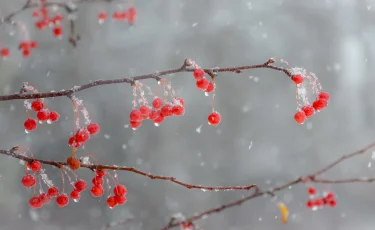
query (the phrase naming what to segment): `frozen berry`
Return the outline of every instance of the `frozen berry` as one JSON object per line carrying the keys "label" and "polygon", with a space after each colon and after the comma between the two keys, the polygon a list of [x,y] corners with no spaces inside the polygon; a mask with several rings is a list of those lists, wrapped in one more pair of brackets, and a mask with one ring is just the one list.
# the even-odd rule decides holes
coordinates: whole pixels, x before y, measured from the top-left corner
{"label": "frozen berry", "polygon": [[95,176],[92,180],[92,184],[95,185],[103,185],[104,182],[102,176]]}
{"label": "frozen berry", "polygon": [[209,114],[208,119],[208,123],[213,126],[217,126],[221,121],[221,115],[217,112],[211,112],[213,113]]}
{"label": "frozen berry", "polygon": [[33,196],[33,197],[29,199],[29,204],[31,208],[41,208],[43,204],[41,201],[39,196]]}
{"label": "frozen berry", "polygon": [[120,184],[118,185],[115,187],[114,187],[113,191],[116,196],[121,196],[126,195],[127,191],[126,187]]}
{"label": "frozen berry", "polygon": [[186,105],[185,104],[185,102],[183,98],[180,97],[178,98],[177,99],[182,106]]}
{"label": "frozen berry", "polygon": [[24,49],[22,52],[23,57],[29,57],[31,53],[30,49]]}
{"label": "frozen berry", "polygon": [[69,199],[67,195],[65,194],[61,194],[56,197],[56,201],[57,205],[61,208],[67,206],[69,202]]}
{"label": "frozen berry", "polygon": [[30,174],[25,174],[27,175],[23,176],[22,181],[23,186],[27,188],[33,187],[36,183],[36,180],[34,176]]}
{"label": "frozen berry", "polygon": [[330,97],[329,93],[325,92],[320,92],[319,97],[318,95],[319,99],[323,99],[328,101],[330,98]]}
{"label": "frozen berry", "polygon": [[58,195],[59,191],[57,187],[50,187],[48,190],[48,195],[52,197],[54,197]]}
{"label": "frozen berry", "polygon": [[80,161],[74,157],[73,156],[69,156],[71,157],[67,158],[67,163],[72,170],[76,170],[80,168]]}
{"label": "frozen berry", "polygon": [[327,106],[328,104],[327,100],[321,99],[319,99],[313,102],[313,106],[315,110],[319,111]]}
{"label": "frozen berry", "polygon": [[82,129],[78,130],[75,136],[76,139],[74,140],[79,143],[81,142],[81,143],[85,142],[90,138],[90,134],[89,133],[86,129]]}
{"label": "frozen berry", "polygon": [[331,207],[335,207],[337,203],[336,200],[333,199],[329,201],[329,204]]}
{"label": "frozen berry", "polygon": [[58,38],[59,37],[61,37],[63,32],[62,28],[57,26],[57,28],[56,26],[53,30],[53,35]]}
{"label": "frozen berry", "polygon": [[161,113],[160,114],[160,110],[152,110],[150,113],[149,118],[150,120],[154,120],[158,118],[159,117]]}
{"label": "frozen berry", "polygon": [[84,143],[80,142],[78,142],[74,139],[76,139],[74,135],[73,137],[70,137],[68,141],[69,146],[74,147],[72,148],[77,148],[79,147]]}
{"label": "frozen berry", "polygon": [[196,84],[197,88],[204,91],[207,90],[207,89],[209,85],[209,81],[205,78],[202,78],[198,80],[197,79]]}
{"label": "frozen berry", "polygon": [[87,127],[88,132],[92,135],[97,134],[100,130],[100,126],[96,123],[90,123]]}
{"label": "frozen berry", "polygon": [[311,195],[315,195],[316,193],[316,189],[312,187],[309,187],[308,190],[308,194]]}
{"label": "frozen berry", "polygon": [[155,125],[158,125],[164,121],[165,117],[161,114],[155,119],[154,120]]}
{"label": "frozen berry", "polygon": [[30,118],[28,119],[24,122],[24,127],[26,131],[32,131],[36,129],[37,127],[37,123],[35,119]]}
{"label": "frozen berry", "polygon": [[94,185],[91,189],[90,191],[92,195],[92,196],[97,197],[99,197],[103,195],[104,191],[103,187],[100,185]]}
{"label": "frozen berry", "polygon": [[39,121],[47,121],[49,119],[50,115],[50,111],[46,110],[47,109],[43,109],[37,112],[37,117]]}
{"label": "frozen berry", "polygon": [[10,52],[8,48],[2,48],[1,50],[0,48],[0,53],[1,57],[8,57],[10,54]]}
{"label": "frozen berry", "polygon": [[195,79],[197,80],[203,77],[204,77],[205,73],[204,70],[200,69],[196,69],[193,73]]}
{"label": "frozen berry", "polygon": [[302,107],[302,111],[305,113],[306,117],[306,118],[310,118],[315,112],[313,107],[309,105],[305,105],[307,106]]}
{"label": "frozen berry", "polygon": [[155,109],[158,109],[162,107],[163,103],[162,99],[158,97],[157,97],[153,100],[152,104]]}
{"label": "frozen berry", "polygon": [[74,190],[70,193],[70,197],[75,200],[76,200],[76,201],[80,199],[80,191],[76,190]]}
{"label": "frozen berry", "polygon": [[204,91],[207,93],[209,93],[213,91],[215,87],[214,83],[210,81],[208,86],[206,90]]}
{"label": "frozen berry", "polygon": [[294,116],[294,120],[299,124],[303,124],[306,118],[306,116],[304,112],[300,111],[298,111]]}
{"label": "frozen berry", "polygon": [[46,193],[43,193],[39,195],[40,201],[41,199],[42,204],[46,204],[50,202],[51,198],[51,197],[50,195]]}
{"label": "frozen berry", "polygon": [[59,118],[60,117],[59,113],[55,111],[51,111],[49,115],[49,120],[52,122],[56,122]]}
{"label": "frozen berry", "polygon": [[303,79],[302,75],[298,74],[292,76],[292,80],[293,80],[295,84],[299,84],[303,82],[304,79]]}
{"label": "frozen berry", "polygon": [[165,117],[172,116],[173,114],[172,110],[172,106],[168,104],[164,105],[161,109],[161,115],[163,115]]}
{"label": "frozen berry", "polygon": [[34,49],[38,47],[38,42],[36,41],[31,41],[30,43],[30,47]]}
{"label": "frozen berry", "polygon": [[307,207],[311,209],[312,208],[314,207],[314,202],[312,200],[308,200],[306,204]]}
{"label": "frozen berry", "polygon": [[180,116],[184,114],[184,107],[180,105],[176,105],[172,107],[172,111],[174,115]]}
{"label": "frozen berry", "polygon": [[79,191],[79,192],[83,191],[87,188],[87,184],[86,181],[82,180],[77,180],[79,181],[75,182],[74,186],[75,190]]}
{"label": "frozen berry", "polygon": [[105,176],[106,174],[106,170],[104,169],[99,169],[97,170],[96,171],[96,175],[100,176],[101,177]]}
{"label": "frozen berry", "polygon": [[44,107],[44,102],[42,100],[38,99],[34,101],[31,103],[31,106],[32,110],[36,111],[37,112],[43,109]]}
{"label": "frozen berry", "polygon": [[103,21],[107,19],[107,14],[103,12],[100,12],[98,15],[98,17],[99,21]]}
{"label": "frozen berry", "polygon": [[143,120],[142,113],[138,110],[132,110],[129,116],[130,117],[130,121],[142,122],[141,121]]}
{"label": "frozen berry", "polygon": [[126,203],[127,199],[124,195],[122,196],[115,196],[115,197],[117,204],[122,205]]}
{"label": "frozen berry", "polygon": [[42,165],[40,161],[32,161],[30,165],[29,163],[29,167],[32,171],[36,172],[39,171],[42,167]]}
{"label": "frozen berry", "polygon": [[107,199],[107,204],[109,208],[114,208],[117,204],[117,202],[114,196],[112,196]]}
{"label": "frozen berry", "polygon": [[143,119],[145,119],[149,118],[150,112],[150,108],[146,105],[144,105],[140,107],[139,110],[141,112]]}
{"label": "frozen berry", "polygon": [[142,122],[138,121],[130,121],[130,125],[133,130],[135,130],[139,128],[142,124]]}

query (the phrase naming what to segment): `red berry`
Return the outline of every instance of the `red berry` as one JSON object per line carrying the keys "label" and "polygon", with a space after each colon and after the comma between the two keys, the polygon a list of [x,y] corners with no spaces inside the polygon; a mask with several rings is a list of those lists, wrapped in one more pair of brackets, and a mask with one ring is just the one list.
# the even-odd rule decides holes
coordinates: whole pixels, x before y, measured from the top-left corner
{"label": "red berry", "polygon": [[39,195],[40,200],[42,203],[43,204],[49,203],[51,199],[51,196],[50,195],[46,193],[43,193]]}
{"label": "red berry", "polygon": [[126,203],[127,199],[125,196],[115,196],[115,197],[117,204],[122,205]]}
{"label": "red berry", "polygon": [[131,15],[135,16],[136,14],[136,9],[133,7],[131,7],[128,9],[128,13]]}
{"label": "red berry", "polygon": [[104,169],[102,170],[96,170],[96,174],[101,177],[105,176],[106,174],[106,170]]}
{"label": "red berry", "polygon": [[329,204],[331,207],[335,207],[337,204],[336,200],[332,199],[334,200],[331,200],[330,199]]}
{"label": "red berry", "polygon": [[100,130],[100,126],[96,123],[92,123],[88,125],[87,128],[88,132],[92,135],[97,134]]}
{"label": "red berry", "polygon": [[141,122],[143,120],[142,113],[138,110],[132,110],[129,117],[130,117],[130,121],[134,121]]}
{"label": "red berry", "polygon": [[150,120],[154,120],[158,118],[159,117],[161,113],[160,114],[160,110],[152,110],[150,113],[149,118]]}
{"label": "red berry", "polygon": [[58,120],[60,116],[58,112],[54,111],[51,111],[49,115],[49,120],[52,122],[54,122]]}
{"label": "red berry", "polygon": [[138,121],[130,121],[130,125],[133,130],[135,130],[139,128],[142,124],[142,122]]}
{"label": "red berry", "polygon": [[41,208],[43,204],[41,201],[39,196],[35,196],[31,198],[30,197],[29,204],[31,208]]}
{"label": "red berry", "polygon": [[172,107],[172,111],[174,115],[180,116],[184,114],[184,107],[180,105],[176,105]]}
{"label": "red berry", "polygon": [[328,104],[327,100],[321,99],[317,99],[317,100],[313,102],[313,106],[315,110],[319,111],[327,106]]}
{"label": "red berry", "polygon": [[38,99],[36,100],[34,100],[31,104],[32,111],[33,110],[37,112],[43,109],[44,108],[44,104],[42,100]]}
{"label": "red berry", "polygon": [[114,187],[113,191],[116,196],[122,196],[126,195],[127,191],[126,187],[120,184],[119,184],[115,187]]}
{"label": "red berry", "polygon": [[161,115],[163,115],[165,117],[172,116],[173,114],[172,110],[172,106],[168,104],[164,105],[161,109]]}
{"label": "red berry", "polygon": [[99,197],[103,195],[104,191],[103,187],[100,185],[94,185],[91,189],[90,191],[92,195],[92,196],[97,197]]}
{"label": "red berry", "polygon": [[325,92],[320,92],[319,97],[318,95],[319,99],[323,99],[328,101],[330,98],[330,97],[329,93]]}
{"label": "red berry", "polygon": [[330,192],[325,196],[327,199],[334,199],[335,198],[334,193]]}
{"label": "red berry", "polygon": [[80,191],[76,190],[74,190],[70,193],[70,197],[75,200],[76,200],[76,201],[80,199]]}
{"label": "red berry", "polygon": [[217,126],[221,121],[221,117],[219,113],[217,112],[211,112],[213,113],[209,114],[208,119],[208,123],[213,126]]}
{"label": "red berry", "polygon": [[73,136],[74,137],[70,137],[68,141],[68,145],[72,147],[76,148],[80,147],[83,143],[81,142],[77,142],[75,141],[75,137]]}
{"label": "red berry", "polygon": [[314,204],[315,203],[311,200],[308,200],[306,204],[307,207],[309,208],[313,208]]}
{"label": "red berry", "polygon": [[295,121],[299,124],[303,124],[306,118],[306,116],[304,112],[300,111],[298,111],[294,116]]}
{"label": "red berry", "polygon": [[37,127],[37,123],[35,119],[30,118],[28,119],[24,122],[24,127],[26,131],[32,131],[36,129]]}
{"label": "red berry", "polygon": [[56,37],[61,37],[63,32],[62,28],[57,26],[57,28],[56,26],[53,30],[53,35]]}
{"label": "red berry", "polygon": [[50,111],[46,109],[44,109],[37,112],[37,117],[39,121],[45,121],[49,119],[50,115]]}
{"label": "red berry", "polygon": [[314,201],[314,205],[317,206],[322,206],[323,204],[323,200],[321,199],[317,199]]}
{"label": "red berry", "polygon": [[8,48],[2,48],[0,51],[0,55],[3,57],[8,57],[10,54],[10,52]]}
{"label": "red berry", "polygon": [[54,197],[58,195],[59,191],[57,187],[50,187],[48,190],[48,195],[52,197]]}
{"label": "red berry", "polygon": [[165,117],[161,114],[155,119],[154,120],[155,125],[158,125],[164,121]]}
{"label": "red berry", "polygon": [[21,50],[25,49],[29,49],[30,47],[30,43],[25,41],[22,41],[19,45],[18,49]]}
{"label": "red berry", "polygon": [[312,187],[309,187],[308,190],[308,194],[311,195],[315,195],[316,193],[316,189]]}
{"label": "red berry", "polygon": [[23,186],[27,188],[33,187],[36,183],[36,180],[34,176],[30,174],[27,174],[23,176],[22,181]]}
{"label": "red berry", "polygon": [[39,12],[36,10],[34,10],[32,14],[32,17],[39,17]]}
{"label": "red berry", "polygon": [[79,192],[83,191],[87,188],[87,184],[86,181],[82,180],[77,180],[79,181],[75,182],[74,186],[75,190],[77,190]]}
{"label": "red berry", "polygon": [[207,93],[209,93],[213,91],[215,87],[214,83],[210,81],[208,86],[206,90],[204,91]]}
{"label": "red berry", "polygon": [[315,112],[313,107],[309,105],[305,105],[307,106],[302,107],[302,111],[305,113],[306,117],[307,118],[311,117]]}
{"label": "red berry", "polygon": [[302,75],[298,74],[297,74],[293,76],[292,75],[292,80],[293,80],[295,84],[299,84],[303,82],[304,79],[303,79]]}
{"label": "red berry", "polygon": [[112,18],[115,20],[117,20],[121,19],[121,13],[116,11],[116,12],[113,13]]}
{"label": "red berry", "polygon": [[35,172],[39,171],[42,167],[42,166],[41,162],[37,161],[33,161],[29,166],[30,169]]}
{"label": "red berry", "polygon": [[163,103],[162,99],[161,99],[157,97],[157,98],[154,99],[152,103],[153,107],[156,109],[158,109],[162,107]]}
{"label": "red berry", "polygon": [[178,98],[177,99],[183,107],[185,104],[184,99],[180,97]]}
{"label": "red berry", "polygon": [[150,108],[146,105],[144,105],[139,108],[139,109],[142,115],[143,119],[145,119],[149,118],[150,112]]}
{"label": "red berry", "polygon": [[197,88],[204,91],[207,90],[207,89],[209,85],[209,81],[205,78],[202,78],[198,80],[197,79],[196,84]]}
{"label": "red berry", "polygon": [[92,180],[92,184],[95,185],[103,185],[104,181],[102,177],[103,176],[95,176]]}
{"label": "red berry", "polygon": [[56,201],[57,205],[61,208],[67,206],[69,202],[69,199],[67,195],[65,194],[61,194],[56,197]]}
{"label": "red berry", "polygon": [[103,12],[100,12],[98,15],[98,19],[102,21],[106,20],[107,18],[107,14]]}
{"label": "red berry", "polygon": [[112,196],[107,199],[107,204],[109,208],[114,208],[117,204],[117,202],[114,196]]}
{"label": "red berry", "polygon": [[29,49],[24,49],[22,53],[23,56],[25,57],[29,57],[31,53]]}
{"label": "red berry", "polygon": [[74,140],[78,143],[82,143],[88,140],[90,136],[88,131],[85,129],[81,129],[79,130],[78,130],[75,136],[76,139]]}
{"label": "red berry", "polygon": [[200,69],[196,69],[193,73],[195,79],[197,80],[203,77],[204,77],[205,73],[204,70]]}
{"label": "red berry", "polygon": [[36,41],[31,41],[30,43],[30,47],[34,49],[38,47],[38,42]]}

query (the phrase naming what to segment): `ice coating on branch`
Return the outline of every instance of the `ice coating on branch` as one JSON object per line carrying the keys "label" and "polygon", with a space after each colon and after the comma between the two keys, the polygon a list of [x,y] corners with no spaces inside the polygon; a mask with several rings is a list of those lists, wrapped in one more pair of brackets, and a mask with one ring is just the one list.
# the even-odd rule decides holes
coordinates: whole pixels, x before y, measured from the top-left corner
{"label": "ice coating on branch", "polygon": [[55,186],[54,185],[53,183],[52,180],[50,180],[45,172],[45,169],[41,169],[40,172],[40,174],[39,174],[44,183],[49,187]]}

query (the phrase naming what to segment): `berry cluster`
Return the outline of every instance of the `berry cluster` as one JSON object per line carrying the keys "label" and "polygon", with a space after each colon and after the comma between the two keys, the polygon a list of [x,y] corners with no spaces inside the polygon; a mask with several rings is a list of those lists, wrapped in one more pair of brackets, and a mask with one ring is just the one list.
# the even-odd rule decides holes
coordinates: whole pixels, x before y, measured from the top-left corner
{"label": "berry cluster", "polygon": [[214,91],[215,87],[215,84],[211,81],[210,81],[206,78],[205,77],[205,72],[201,68],[197,68],[193,73],[193,75],[196,81],[196,85],[198,89],[204,91],[207,95],[213,91]]}
{"label": "berry cluster", "polygon": [[316,210],[325,206],[335,207],[337,204],[337,202],[334,193],[330,192],[323,195],[324,196],[318,197],[318,195],[316,189],[312,187],[309,187],[307,191],[307,192],[310,197],[311,198],[307,201],[306,205],[309,209]]}
{"label": "berry cluster", "polygon": [[318,112],[325,108],[328,104],[329,99],[330,97],[328,93],[326,92],[320,92],[317,98],[313,103],[311,107],[311,105],[307,105],[303,106],[299,111],[298,110],[294,116],[295,121],[299,124],[303,124],[304,123],[306,119],[308,119],[317,112]]}
{"label": "berry cluster", "polygon": [[45,6],[46,0],[40,0],[41,7],[33,12],[32,15],[33,17],[38,19],[39,20],[35,22],[35,27],[39,30],[43,30],[49,27],[50,27],[54,28],[52,30],[53,34],[56,38],[60,38],[63,34],[63,30],[60,25],[62,21],[65,18],[61,15],[54,15],[52,18],[49,14],[48,8],[46,7]]}
{"label": "berry cluster", "polygon": [[24,56],[25,58],[30,56],[31,54],[31,50],[37,48],[38,46],[38,42],[36,41],[22,41],[19,45],[18,49],[22,51],[23,58]]}
{"label": "berry cluster", "polygon": [[[34,111],[37,112],[36,115],[37,120],[41,123],[46,122],[50,124],[57,121],[60,117],[59,113],[55,111],[51,111],[46,108],[44,103],[42,99],[36,99],[30,104],[30,108]],[[24,123],[24,127],[26,132],[34,131],[37,127],[37,123],[36,119],[30,118],[28,118]],[[29,106],[26,102],[25,105]]]}
{"label": "berry cluster", "polygon": [[91,135],[93,135],[97,134],[100,130],[100,126],[96,123],[90,123],[86,128],[82,128],[78,129],[76,133],[72,136],[69,138],[68,142],[69,146],[73,147],[74,148],[78,148],[84,144],[85,142],[89,140]]}
{"label": "berry cluster", "polygon": [[[135,22],[137,13],[135,8],[134,7],[130,7],[128,10],[124,11],[115,11],[112,15],[112,19],[115,21],[123,21],[128,20],[129,23],[132,24]],[[104,12],[100,12],[98,15],[98,19],[99,23],[103,23],[107,18],[107,14]]]}

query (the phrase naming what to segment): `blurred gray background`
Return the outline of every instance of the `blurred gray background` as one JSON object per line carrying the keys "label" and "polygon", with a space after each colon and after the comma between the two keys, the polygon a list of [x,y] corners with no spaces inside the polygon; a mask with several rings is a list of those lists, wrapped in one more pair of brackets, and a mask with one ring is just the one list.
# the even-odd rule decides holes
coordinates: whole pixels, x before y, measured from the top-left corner
{"label": "blurred gray background", "polygon": [[[13,18],[24,26],[22,30],[5,25],[0,29],[0,46],[11,47],[12,55],[7,61],[0,61],[0,93],[5,94],[17,92],[25,81],[29,81],[41,91],[59,90],[86,83],[93,80],[121,78],[179,67],[188,56],[204,67],[223,67],[262,63],[271,57],[285,58],[294,66],[302,67],[317,74],[325,90],[333,95],[328,108],[302,125],[297,125],[293,119],[296,107],[294,85],[281,73],[270,70],[247,71],[241,74],[222,73],[217,79],[216,109],[221,113],[223,121],[217,128],[209,126],[206,119],[211,107],[211,100],[196,89],[191,73],[183,73],[170,76],[175,90],[186,100],[186,114],[181,118],[169,118],[158,128],[148,121],[136,132],[126,127],[131,106],[131,87],[127,85],[116,85],[93,88],[76,94],[87,106],[93,120],[101,123],[102,131],[79,151],[77,155],[93,154],[101,163],[131,166],[152,174],[171,176],[188,183],[216,186],[246,185],[255,183],[264,188],[279,185],[320,169],[341,155],[357,150],[375,139],[375,77],[375,0],[363,0],[199,0],[156,0],[150,1],[138,0],[133,3],[138,10],[138,19],[132,28],[126,22],[97,24],[97,12],[104,10],[110,14],[118,5],[101,3],[81,5],[77,18],[77,30],[82,38],[76,49],[71,48],[65,36],[61,41],[54,38],[50,30],[37,31],[33,28],[32,9]],[[248,195],[247,191],[209,192],[187,189],[165,181],[154,181],[138,175],[125,172],[119,173],[120,180],[128,189],[128,204],[111,210],[107,208],[104,199],[94,199],[86,192],[78,203],[71,202],[65,209],[57,208],[53,202],[38,210],[29,210],[28,200],[32,193],[21,186],[20,179],[25,171],[16,159],[0,156],[0,230],[46,229],[51,230],[99,229],[106,223],[135,218],[134,222],[112,229],[159,229],[167,223],[170,216],[180,212],[188,216]],[[312,211],[305,207],[307,197],[305,185],[299,185],[279,193],[277,199],[259,198],[197,222],[202,228],[226,230],[313,229],[326,230],[373,229],[375,207],[374,184],[344,184],[340,185],[315,185],[319,191],[334,191],[338,197],[338,207]],[[66,97],[47,100],[48,107],[60,112],[62,120],[52,125],[43,125],[31,134],[24,134],[22,125],[26,117],[22,101],[0,102],[0,149],[7,149],[18,144],[28,145],[37,157],[44,159],[65,160],[70,153],[67,140],[71,130],[73,113],[71,103]],[[323,176],[332,179],[373,176],[371,153],[344,163]],[[23,59],[16,47],[24,39],[38,40],[40,45],[28,59]],[[21,7],[25,0],[2,0],[0,4],[0,15],[4,16]],[[287,204],[291,212],[289,224],[281,224],[279,211],[276,205],[279,200]],[[59,186],[61,178],[58,170],[46,166],[49,177]],[[93,175],[87,170],[79,170],[79,176],[89,181]],[[148,80],[143,82],[156,89],[156,82]],[[69,29],[66,21],[63,29]]]}

